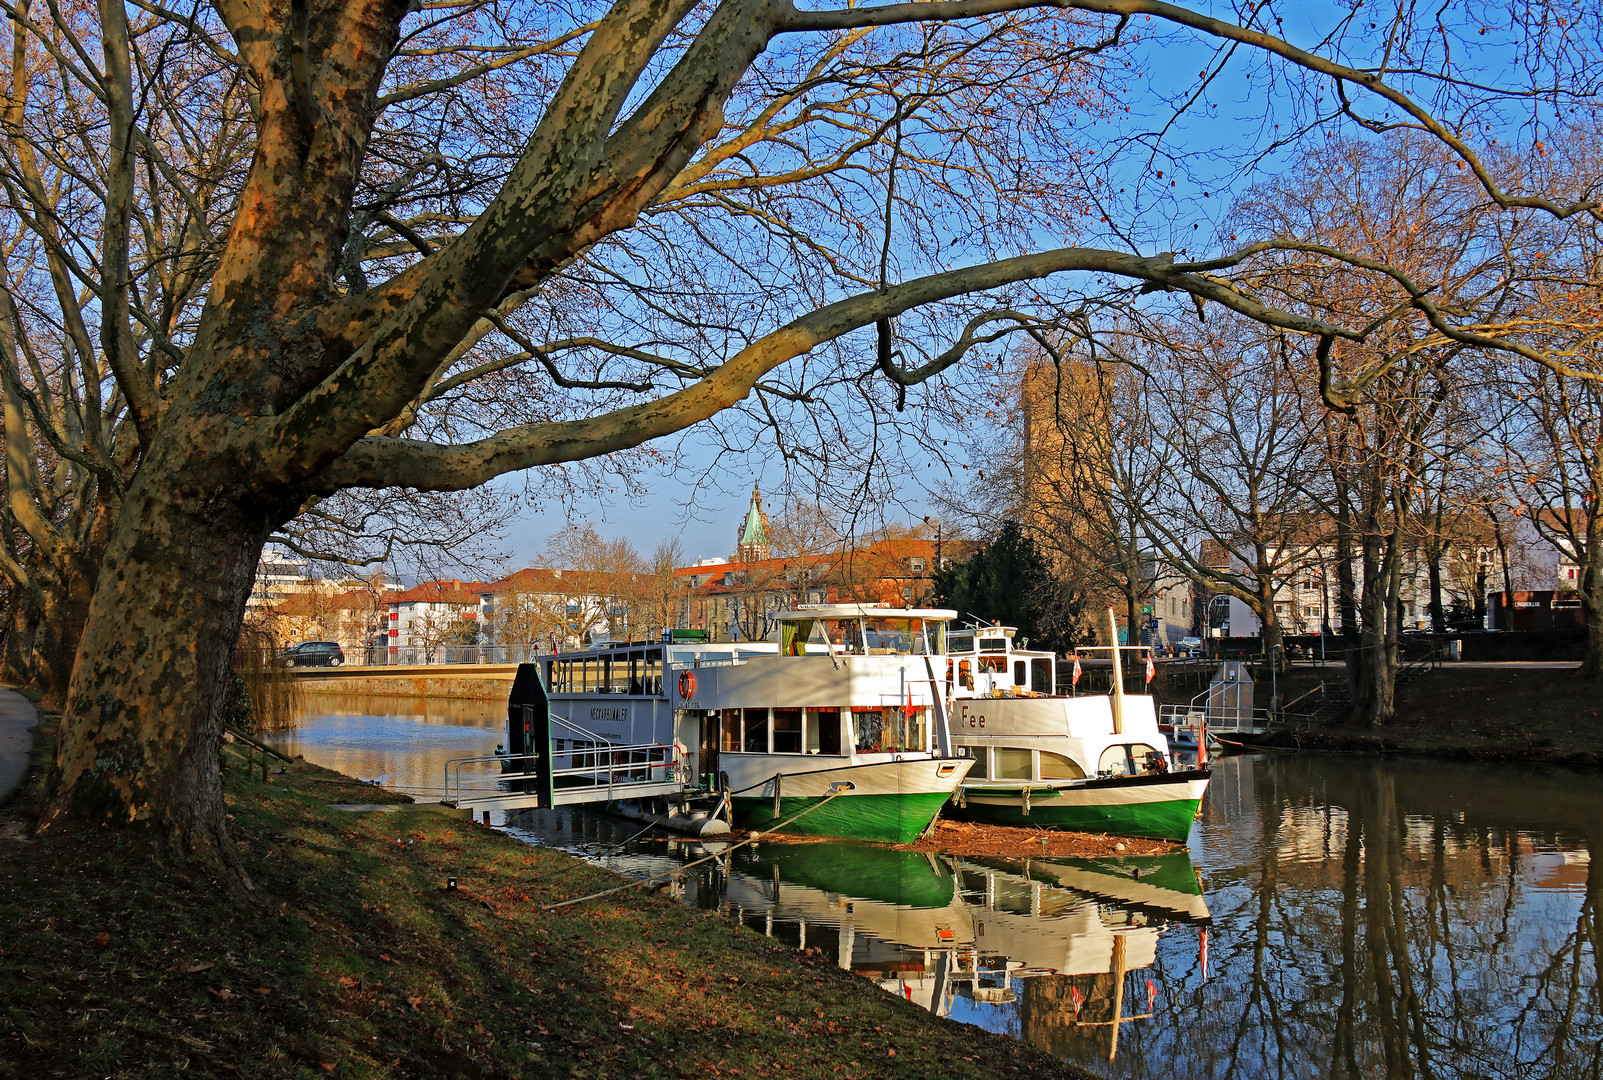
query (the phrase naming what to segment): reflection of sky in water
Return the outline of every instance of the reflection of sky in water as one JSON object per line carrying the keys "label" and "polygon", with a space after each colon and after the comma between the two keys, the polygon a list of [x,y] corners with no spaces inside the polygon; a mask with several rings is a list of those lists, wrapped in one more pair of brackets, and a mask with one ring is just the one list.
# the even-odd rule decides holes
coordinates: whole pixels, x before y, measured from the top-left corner
{"label": "reflection of sky in water", "polygon": [[[712,864],[683,871],[685,902],[730,912],[756,931],[815,949],[897,993],[952,1018],[1019,1037],[1105,1076],[1138,1079],[1434,1077],[1448,1080],[1529,1075],[1534,1080],[1598,1080],[1603,1054],[1603,994],[1597,969],[1603,872],[1590,853],[1603,828],[1603,777],[1450,764],[1285,756],[1221,760],[1189,849],[1211,914],[1204,979],[1203,927],[1157,910],[1061,886],[1037,864],[974,867],[971,860],[907,861],[888,892],[866,886],[873,855],[833,876],[804,873],[773,844],[737,857],[726,873]],[[309,715],[286,744],[315,762],[437,799],[448,757],[491,753],[503,736],[501,703],[309,699]],[[618,853],[610,850],[641,831],[635,822],[562,809],[524,814],[508,830],[526,839],[588,854],[625,873],[644,875],[681,865],[704,851],[688,841],[647,838]],[[1116,1058],[1108,1062],[1114,982],[1109,959],[1114,938],[1124,938],[1123,1016]],[[969,935],[965,960],[934,936],[941,919]],[[928,890],[943,880],[957,883],[931,901]],[[813,845],[855,859],[850,845]],[[981,922],[992,949],[974,947]]]}
{"label": "reflection of sky in water", "polygon": [[[452,758],[492,755],[504,738],[505,702],[305,694],[297,726],[275,736],[274,742],[289,753],[304,755],[309,761],[363,780],[373,780],[431,802],[444,797],[445,763]],[[464,775],[471,787],[493,787],[498,770],[492,765],[479,767],[477,776]]]}

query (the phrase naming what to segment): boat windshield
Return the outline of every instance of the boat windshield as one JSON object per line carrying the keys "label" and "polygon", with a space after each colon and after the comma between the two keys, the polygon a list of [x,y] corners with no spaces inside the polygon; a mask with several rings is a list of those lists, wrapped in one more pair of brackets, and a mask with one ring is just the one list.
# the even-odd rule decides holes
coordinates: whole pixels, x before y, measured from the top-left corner
{"label": "boat windshield", "polygon": [[944,624],[928,622],[922,619],[861,618],[848,620],[836,620],[829,639],[837,651],[870,655],[921,655],[939,651],[942,645],[940,640]]}

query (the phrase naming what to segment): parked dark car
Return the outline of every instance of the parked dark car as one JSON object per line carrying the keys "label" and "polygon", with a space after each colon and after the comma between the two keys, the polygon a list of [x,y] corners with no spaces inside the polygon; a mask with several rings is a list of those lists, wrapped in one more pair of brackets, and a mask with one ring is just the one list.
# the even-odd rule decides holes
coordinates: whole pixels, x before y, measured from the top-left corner
{"label": "parked dark car", "polygon": [[289,667],[306,666],[340,666],[344,661],[344,652],[337,642],[318,641],[302,642],[282,652],[281,657]]}

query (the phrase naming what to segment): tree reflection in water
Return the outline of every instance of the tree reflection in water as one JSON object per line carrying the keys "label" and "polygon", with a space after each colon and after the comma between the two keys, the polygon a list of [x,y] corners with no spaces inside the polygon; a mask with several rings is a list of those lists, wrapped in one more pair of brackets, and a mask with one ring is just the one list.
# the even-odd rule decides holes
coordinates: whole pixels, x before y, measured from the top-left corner
{"label": "tree reflection in water", "polygon": [[[1603,830],[1603,785],[1596,776],[1419,763],[1287,757],[1236,760],[1223,765],[1209,794],[1211,806],[1198,838],[1214,925],[1212,978],[1165,970],[1165,985],[1182,989],[1165,1022],[1126,1026],[1118,1060],[1100,1069],[1129,1077],[1470,1077],[1597,1078],[1603,1071],[1603,1014],[1598,967],[1603,870],[1589,855]],[[1169,960],[1192,962],[1177,942],[1168,938],[1158,970]],[[1084,1048],[1063,1046],[1076,1060],[1094,1061]]]}
{"label": "tree reflection in water", "polygon": [[[1023,861],[940,859],[853,844],[767,844],[686,871],[681,887],[686,902],[727,912],[759,932],[824,954],[933,1012],[1005,1031],[1108,1076],[1147,1080],[1369,1080],[1373,1078],[1567,1080],[1603,1079],[1603,1014],[1598,967],[1603,870],[1590,856],[1603,830],[1603,776],[1457,765],[1283,756],[1219,761],[1192,847],[1205,887],[1200,896],[1187,858]],[[530,839],[587,847],[622,842],[637,826],[603,819],[540,810],[522,820]],[[604,861],[625,873],[657,874],[704,852],[689,841],[637,845]]]}

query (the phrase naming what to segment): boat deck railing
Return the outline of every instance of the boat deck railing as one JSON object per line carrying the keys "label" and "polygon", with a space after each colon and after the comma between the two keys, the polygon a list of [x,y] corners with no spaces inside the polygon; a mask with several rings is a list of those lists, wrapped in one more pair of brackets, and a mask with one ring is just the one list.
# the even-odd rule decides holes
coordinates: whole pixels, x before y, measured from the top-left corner
{"label": "boat deck railing", "polygon": [[1249,710],[1231,708],[1223,709],[1218,717],[1210,716],[1207,708],[1193,705],[1166,704],[1159,707],[1159,726],[1167,725],[1177,732],[1196,729],[1200,722],[1205,722],[1208,732],[1216,734],[1254,734],[1266,731],[1271,721],[1271,715],[1268,709],[1255,709]]}
{"label": "boat deck railing", "polygon": [[[576,764],[550,770],[551,792],[549,806],[575,805],[681,794],[687,789],[689,778],[686,762],[675,746],[654,743],[597,747],[551,752],[550,760],[567,759]],[[543,755],[491,755],[450,759],[446,764],[446,804],[471,811],[526,809],[549,804],[539,787],[544,778],[536,767]],[[478,768],[493,762],[501,772],[498,778],[511,789],[480,793],[464,785],[463,767],[468,767],[469,784]]]}

